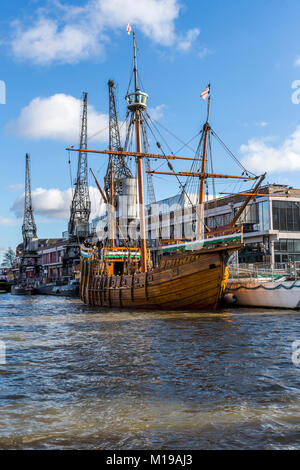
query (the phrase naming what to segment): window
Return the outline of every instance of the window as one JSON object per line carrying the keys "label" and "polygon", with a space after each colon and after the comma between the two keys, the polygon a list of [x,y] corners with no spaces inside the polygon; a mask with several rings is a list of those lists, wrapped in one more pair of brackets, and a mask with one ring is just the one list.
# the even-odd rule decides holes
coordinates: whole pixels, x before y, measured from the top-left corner
{"label": "window", "polygon": [[289,253],[293,253],[294,251],[294,240],[287,240],[287,250]]}
{"label": "window", "polygon": [[219,228],[229,225],[231,221],[232,217],[231,213],[227,213],[227,214],[218,215],[209,217],[205,220],[208,222],[206,222],[208,226],[210,229]]}
{"label": "window", "polygon": [[259,221],[259,217],[258,204],[251,204],[250,206],[249,204],[241,215],[239,221],[242,224],[257,224]]}
{"label": "window", "polygon": [[287,251],[287,240],[280,240],[280,251]]}
{"label": "window", "polygon": [[266,231],[270,230],[270,222],[269,205],[269,201],[262,201],[264,202],[259,202],[248,205],[245,210],[241,216],[239,222],[244,225],[245,232],[256,231]]}
{"label": "window", "polygon": [[282,239],[279,241],[274,242],[275,262],[283,262],[296,261],[300,261],[300,240],[292,239]]}
{"label": "window", "polygon": [[289,232],[293,232],[300,231],[300,202],[273,201],[272,206],[273,228],[277,230]]}

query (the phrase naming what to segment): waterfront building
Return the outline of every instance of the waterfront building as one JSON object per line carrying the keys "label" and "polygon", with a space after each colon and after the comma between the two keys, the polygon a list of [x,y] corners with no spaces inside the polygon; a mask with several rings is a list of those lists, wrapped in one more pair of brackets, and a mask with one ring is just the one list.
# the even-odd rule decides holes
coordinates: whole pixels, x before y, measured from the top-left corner
{"label": "waterfront building", "polygon": [[66,248],[66,241],[62,239],[51,239],[49,240],[39,240],[38,254],[39,254],[41,266],[41,279],[45,282],[51,282],[55,280],[62,280],[63,276],[63,264]]}
{"label": "waterfront building", "polygon": [[[268,184],[259,190],[260,196],[256,196],[247,207],[239,221],[244,226],[244,240],[245,248],[239,253],[239,262],[244,263],[264,263],[276,265],[283,265],[296,262],[300,264],[300,189],[296,189],[286,185]],[[206,230],[226,229],[229,225],[235,214],[245,200],[245,196],[237,195],[227,195],[205,203],[204,217]],[[186,196],[184,199],[177,196],[157,202],[159,214],[159,228],[162,240],[166,238],[176,238],[176,232],[184,237],[189,235],[184,232],[184,228],[178,231],[178,223],[176,227],[176,212],[171,208],[179,204],[183,210],[191,205]],[[151,207],[147,206],[148,222],[148,234],[149,240],[153,239],[152,232],[157,231],[157,223],[151,222]],[[195,233],[196,219],[196,212],[195,207],[191,207],[191,213],[190,217],[192,233]],[[195,195],[190,195],[190,200]]]}
{"label": "waterfront building", "polygon": [[[72,260],[72,266],[66,273],[66,253],[70,243],[63,238],[50,239],[39,239],[34,263],[30,259],[26,268],[26,279],[32,279],[36,278],[36,268],[38,268],[38,279],[44,283],[59,281],[67,281],[70,279],[78,277],[80,260],[80,255],[79,248],[76,244],[76,251]],[[18,245],[16,252],[16,259],[12,270],[14,274],[14,279],[19,279],[19,273],[20,265],[23,254],[23,243]],[[68,254],[72,251],[68,250]]]}
{"label": "waterfront building", "polygon": [[[239,254],[239,262],[247,264],[264,263],[280,267],[293,263],[300,264],[300,190],[285,185],[269,184],[260,189],[260,196],[256,196],[244,212],[239,222],[244,225],[244,241],[245,247]],[[148,247],[152,249],[154,261],[159,250],[158,238],[162,241],[170,239],[194,238],[196,234],[196,215],[195,204],[197,200],[196,194],[187,194],[183,197],[178,195],[157,201],[155,211],[157,216],[153,218],[154,205],[147,205],[145,213],[148,242]],[[67,258],[66,252],[70,242],[64,238],[55,239],[39,239],[37,253],[34,262],[29,262],[26,268],[26,278],[33,278],[37,265],[40,273],[40,279],[44,282],[61,281],[78,277],[80,258],[78,243],[74,247],[77,251],[72,254],[72,262],[66,273]],[[238,195],[228,195],[206,202],[204,214],[206,230],[226,229],[246,197]],[[97,242],[97,226],[99,222],[105,225],[107,221],[107,213],[100,217],[91,221],[89,242],[91,246]],[[23,244],[19,244],[16,250],[17,257],[13,269],[14,277],[18,277],[19,267],[23,248]],[[122,229],[128,242],[129,236],[123,223]],[[116,242],[122,245],[124,240],[120,239]],[[116,214],[118,220],[120,215],[117,207]],[[130,219],[137,219],[130,212]]]}

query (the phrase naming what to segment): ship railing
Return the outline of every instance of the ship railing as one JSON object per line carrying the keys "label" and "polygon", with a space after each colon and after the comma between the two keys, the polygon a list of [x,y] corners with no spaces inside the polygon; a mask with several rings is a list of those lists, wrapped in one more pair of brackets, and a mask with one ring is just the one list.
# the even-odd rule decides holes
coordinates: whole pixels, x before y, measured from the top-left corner
{"label": "ship railing", "polygon": [[266,279],[275,280],[284,277],[298,277],[297,271],[288,266],[282,267],[283,266],[278,267],[275,265],[259,263],[255,264],[241,264],[237,266],[229,266],[231,280],[232,279],[255,279],[268,280]]}
{"label": "ship railing", "polygon": [[212,238],[222,236],[224,236],[237,233],[241,233],[241,237],[243,237],[243,226],[240,226],[236,227],[231,227],[214,230],[207,232],[204,234],[204,238]]}
{"label": "ship railing", "polygon": [[[229,228],[230,227],[210,231],[203,234],[203,239],[207,239],[240,233],[241,235],[241,242],[243,239],[243,226],[237,226],[239,227],[235,227]],[[176,244],[185,243],[190,241],[194,241],[191,239],[183,238],[179,239],[175,238],[173,239],[169,239],[161,240],[161,245],[163,246]]]}

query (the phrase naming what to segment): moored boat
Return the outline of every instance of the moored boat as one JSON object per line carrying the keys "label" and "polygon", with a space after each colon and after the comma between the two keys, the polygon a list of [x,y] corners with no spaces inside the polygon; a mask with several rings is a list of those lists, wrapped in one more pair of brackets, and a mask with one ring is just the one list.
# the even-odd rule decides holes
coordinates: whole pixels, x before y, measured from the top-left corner
{"label": "moored boat", "polygon": [[237,279],[229,280],[224,298],[226,303],[240,306],[251,307],[283,308],[292,309],[300,309],[300,279],[288,280],[285,276],[276,280],[261,277],[256,279],[252,278],[248,279]]}
{"label": "moored boat", "polygon": [[[133,32],[134,60],[134,91],[126,95],[128,111],[131,115],[129,127],[135,128],[136,151],[121,150],[93,150],[69,148],[66,150],[106,155],[110,157],[109,164],[110,192],[106,195],[95,178],[104,202],[110,204],[109,222],[111,226],[109,243],[100,249],[96,247],[86,250],[81,246],[81,265],[80,294],[81,300],[87,304],[101,307],[114,308],[178,310],[186,310],[216,309],[225,290],[228,278],[228,270],[227,265],[230,255],[242,247],[242,226],[236,225],[250,200],[257,192],[265,176],[250,175],[243,167],[241,175],[228,175],[209,173],[207,169],[211,130],[209,123],[210,101],[210,87],[206,88],[205,100],[208,95],[207,118],[203,126],[197,156],[190,158],[163,154],[151,154],[141,150],[141,134],[144,135],[143,123],[146,119],[145,111],[148,95],[139,89],[138,80],[135,37]],[[154,267],[146,243],[146,231],[142,161],[152,159],[165,159],[171,172],[153,171],[149,173],[195,178],[200,183],[195,207],[197,214],[197,228],[195,236],[181,240],[170,239],[159,246],[159,259]],[[137,166],[139,214],[139,236],[133,247],[123,236],[116,220],[116,225],[123,239],[123,246],[115,246],[115,230],[113,221],[115,216],[114,174],[113,159],[118,157],[124,159],[128,157],[135,159]],[[204,218],[204,199],[207,180],[216,178],[235,179],[242,181],[255,181],[255,185],[245,201],[234,215],[228,226],[213,230],[207,228]],[[169,160],[193,160],[192,172],[175,172]],[[129,132],[127,142],[131,140]],[[184,185],[179,184],[184,192]]]}
{"label": "moored boat", "polygon": [[24,285],[13,285],[11,288],[11,294],[14,295],[19,295],[23,296],[28,295],[35,295],[37,292],[34,286]]}
{"label": "moored boat", "polygon": [[182,252],[167,256],[162,259],[159,266],[147,272],[140,272],[115,276],[106,274],[105,261],[82,259],[81,263],[81,274],[80,297],[86,303],[103,307],[156,309],[169,310],[191,309],[195,310],[206,309],[216,309],[224,292],[228,278],[227,261],[231,253],[241,248],[241,243],[234,242],[225,246],[221,244],[212,248],[208,247],[201,250]]}
{"label": "moored boat", "polygon": [[41,284],[36,287],[37,294],[42,295],[51,295],[58,296],[75,297],[73,298],[79,297],[79,281],[73,280],[71,280],[67,283],[57,283]]}
{"label": "moored boat", "polygon": [[9,290],[9,285],[7,280],[6,277],[2,277],[1,279],[0,277],[0,293],[5,293],[9,292],[10,288]]}

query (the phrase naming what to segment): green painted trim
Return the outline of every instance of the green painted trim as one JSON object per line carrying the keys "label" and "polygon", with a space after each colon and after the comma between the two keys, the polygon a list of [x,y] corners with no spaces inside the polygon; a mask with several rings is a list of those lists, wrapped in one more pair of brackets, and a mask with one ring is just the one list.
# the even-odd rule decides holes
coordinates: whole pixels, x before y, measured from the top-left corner
{"label": "green painted trim", "polygon": [[[198,243],[202,247],[213,244],[216,244],[228,241],[240,241],[241,239],[241,235],[240,234],[236,235],[230,236],[223,238],[212,239],[204,241],[200,240]],[[187,251],[191,251],[193,250],[185,249],[189,246],[192,246],[188,243],[185,244],[172,246],[172,245],[167,246],[162,248],[163,252],[173,251],[180,250]],[[191,242],[195,245],[195,249],[197,249],[197,244],[196,242]]]}
{"label": "green painted trim", "polygon": [[130,256],[132,258],[140,258],[140,254],[136,255],[130,255],[132,256],[126,255],[105,255],[104,258],[107,259],[124,258],[128,258],[129,260]]}

